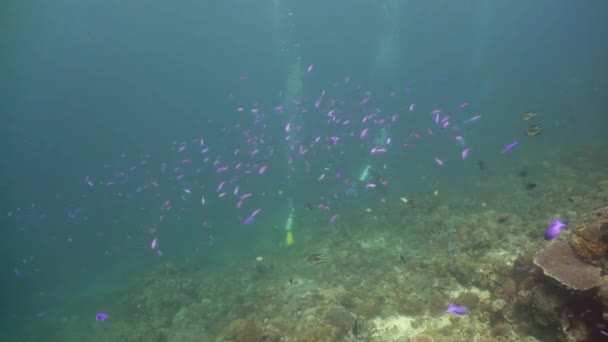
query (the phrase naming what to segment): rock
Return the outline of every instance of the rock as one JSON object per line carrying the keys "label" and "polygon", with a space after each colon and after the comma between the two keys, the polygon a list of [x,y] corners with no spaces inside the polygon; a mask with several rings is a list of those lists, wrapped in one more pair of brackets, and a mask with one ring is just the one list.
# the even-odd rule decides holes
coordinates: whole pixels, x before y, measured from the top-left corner
{"label": "rock", "polygon": [[493,313],[494,312],[498,312],[502,311],[505,307],[506,306],[506,302],[504,299],[500,298],[498,299],[493,301],[491,306],[492,306]]}

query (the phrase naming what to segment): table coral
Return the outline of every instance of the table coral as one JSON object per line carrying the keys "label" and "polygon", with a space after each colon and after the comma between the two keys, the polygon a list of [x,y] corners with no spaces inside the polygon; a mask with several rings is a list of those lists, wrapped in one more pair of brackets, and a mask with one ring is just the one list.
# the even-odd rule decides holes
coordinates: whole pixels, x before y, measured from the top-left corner
{"label": "table coral", "polygon": [[534,263],[541,268],[546,275],[575,290],[584,291],[600,285],[602,282],[602,277],[600,276],[601,268],[591,265],[580,260],[568,243],[559,241],[555,241],[543,248],[534,259]]}

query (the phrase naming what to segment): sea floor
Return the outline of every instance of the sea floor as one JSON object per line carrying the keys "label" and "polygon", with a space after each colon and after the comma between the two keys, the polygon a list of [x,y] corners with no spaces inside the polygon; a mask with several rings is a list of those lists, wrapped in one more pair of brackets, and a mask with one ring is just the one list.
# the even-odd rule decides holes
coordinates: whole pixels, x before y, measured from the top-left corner
{"label": "sea floor", "polygon": [[[548,242],[542,238],[549,221],[558,217],[569,225],[558,238],[567,241],[574,233],[577,221],[587,213],[608,206],[608,161],[588,150],[585,154],[569,154],[538,162],[536,169],[538,186],[530,191],[521,186],[527,176],[522,174],[496,178],[481,178],[468,195],[443,197],[443,192],[408,194],[408,202],[415,198],[415,206],[394,195],[343,216],[334,224],[312,219],[306,224],[296,222],[294,232],[295,244],[283,247],[284,232],[276,230],[271,243],[263,244],[251,255],[235,254],[233,259],[215,263],[193,259],[160,263],[153,271],[139,274],[124,287],[102,297],[70,302],[56,314],[31,321],[15,341],[167,341],[171,342],[214,341],[254,342],[259,341],[381,341],[575,341],[601,334],[601,325],[568,317],[577,309],[568,307],[568,295],[578,295],[603,308],[597,292],[567,290],[533,263],[533,258]],[[102,323],[90,318],[89,309],[102,302],[111,316]],[[457,315],[444,312],[449,302],[468,307],[469,314]]]}

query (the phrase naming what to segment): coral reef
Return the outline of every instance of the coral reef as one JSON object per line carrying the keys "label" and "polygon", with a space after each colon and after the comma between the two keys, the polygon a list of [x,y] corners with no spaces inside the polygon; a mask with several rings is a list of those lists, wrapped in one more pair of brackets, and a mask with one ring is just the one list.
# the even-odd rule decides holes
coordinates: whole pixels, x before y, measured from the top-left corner
{"label": "coral reef", "polygon": [[558,296],[558,294],[551,290],[548,286],[544,285],[545,286],[539,286],[532,291],[532,304],[533,314],[535,321],[543,326],[548,326],[557,325],[559,321],[559,308],[563,305],[564,301]]}
{"label": "coral reef", "polygon": [[575,290],[587,290],[598,286],[602,283],[601,268],[590,265],[580,260],[568,243],[560,241],[554,241],[541,250],[538,255],[534,258],[534,263],[541,268],[546,275],[556,280],[560,283]]}
{"label": "coral reef", "polygon": [[337,328],[341,331],[346,333],[351,330],[354,325],[355,321],[355,316],[344,308],[339,306],[331,306],[326,310],[324,320],[327,323]]}
{"label": "coral reef", "polygon": [[608,245],[601,241],[597,240],[588,240],[583,237],[578,235],[573,235],[569,242],[574,251],[579,257],[590,260],[598,260],[605,256],[608,251]]}
{"label": "coral reef", "polygon": [[575,230],[574,234],[570,240],[570,243],[575,252],[581,257],[590,261],[598,260],[604,257],[608,252],[608,208],[599,208],[585,215],[581,220],[581,225]]}
{"label": "coral reef", "polygon": [[[289,248],[256,250],[254,255],[239,255],[229,261],[223,260],[212,270],[205,268],[194,271],[166,263],[142,277],[116,299],[123,311],[113,310],[104,340],[128,341],[313,342],[367,341],[372,342],[485,341],[599,341],[608,326],[608,286],[600,275],[608,272],[608,208],[587,210],[600,206],[597,194],[579,193],[571,183],[564,196],[564,184],[557,181],[542,184],[545,193],[517,191],[504,201],[494,196],[498,187],[510,190],[513,186],[506,180],[502,185],[481,179],[478,185],[479,192],[469,199],[454,195],[451,201],[441,196],[423,194],[408,196],[416,199],[416,206],[407,206],[397,198],[363,210],[346,214],[334,225],[298,223],[298,242]],[[547,243],[540,238],[548,217],[560,216],[568,225],[558,240]],[[468,315],[450,315],[444,311],[449,301],[470,308]],[[558,169],[570,181],[577,180],[572,169]],[[78,320],[72,319],[65,322],[66,331],[74,329]],[[608,181],[603,181],[600,189],[608,195]],[[264,255],[256,262],[255,255]]]}
{"label": "coral reef", "polygon": [[470,309],[475,309],[477,306],[480,300],[478,295],[472,292],[467,292],[460,294],[457,298],[453,299],[453,303],[460,305],[465,306]]}
{"label": "coral reef", "polygon": [[416,335],[411,338],[411,342],[434,342],[434,341],[433,337],[427,334],[420,334]]}
{"label": "coral reef", "polygon": [[256,325],[253,321],[246,319],[239,319],[231,322],[225,327],[220,335],[215,338],[215,342],[222,342],[226,341],[235,342],[257,342],[259,337],[259,331]]}

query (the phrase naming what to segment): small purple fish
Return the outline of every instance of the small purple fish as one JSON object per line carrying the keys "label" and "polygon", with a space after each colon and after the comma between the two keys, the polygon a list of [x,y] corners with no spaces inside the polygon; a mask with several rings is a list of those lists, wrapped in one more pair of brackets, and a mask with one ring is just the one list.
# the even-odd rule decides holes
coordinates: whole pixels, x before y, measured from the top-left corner
{"label": "small purple fish", "polygon": [[552,222],[551,223],[546,230],[545,234],[544,236],[545,240],[551,240],[557,237],[560,233],[562,229],[563,228],[568,226],[558,219],[557,219]]}
{"label": "small purple fish", "polygon": [[453,303],[449,302],[445,312],[454,314],[459,315],[464,315],[470,312],[468,308],[464,306],[460,306]]}
{"label": "small purple fish", "polygon": [[472,148],[465,148],[465,149],[461,151],[461,157],[464,161],[467,158],[471,149]]}
{"label": "small purple fish", "polygon": [[359,137],[361,138],[359,139],[363,139],[366,136],[369,129],[370,128],[367,128],[363,129],[360,133]]}
{"label": "small purple fish", "polygon": [[96,320],[101,322],[106,320],[106,319],[110,316],[104,312],[98,312],[96,315]]}
{"label": "small purple fish", "polygon": [[514,141],[508,145],[505,147],[504,147],[502,152],[505,153],[510,152],[514,147],[518,145],[518,141]]}

